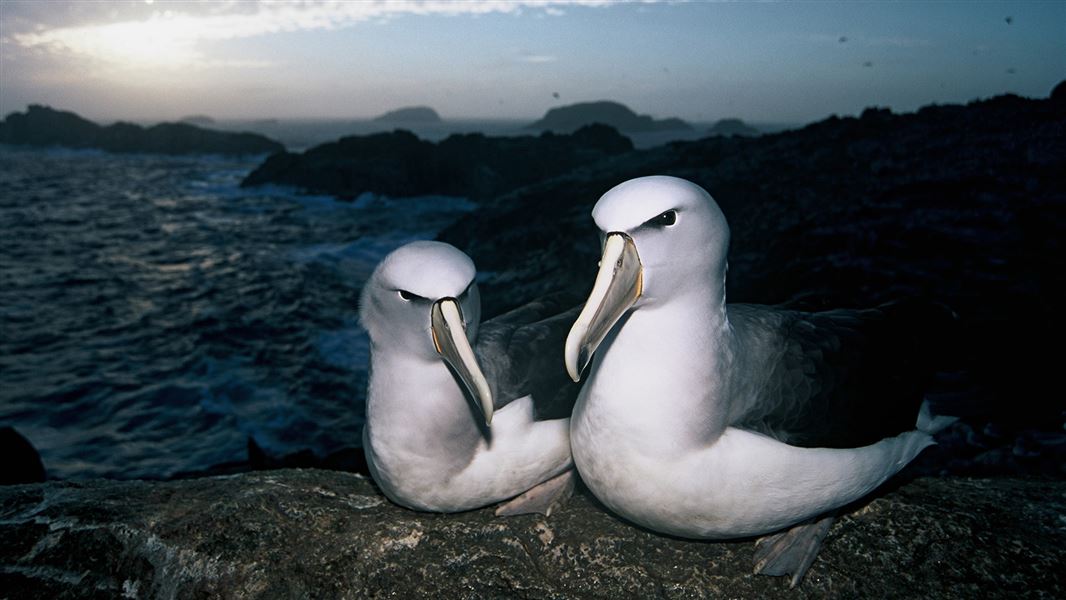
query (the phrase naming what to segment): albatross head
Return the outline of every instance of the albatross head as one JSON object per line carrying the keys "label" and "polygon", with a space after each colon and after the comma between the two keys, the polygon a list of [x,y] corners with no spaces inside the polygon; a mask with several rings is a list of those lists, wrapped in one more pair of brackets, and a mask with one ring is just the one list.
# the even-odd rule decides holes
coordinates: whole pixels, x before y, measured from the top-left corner
{"label": "albatross head", "polygon": [[708,294],[708,282],[718,282],[717,291],[723,295],[730,228],[714,199],[702,187],[683,179],[666,176],[650,176],[630,180],[616,186],[603,195],[594,207],[592,215],[603,236],[603,252],[598,273],[590,296],[567,338],[565,349],[566,367],[572,379],[577,382],[598,346],[623,315],[632,308],[661,304],[692,293]]}
{"label": "albatross head", "polygon": [[477,411],[484,415],[487,424],[492,422],[493,402],[488,383],[475,357],[471,344],[476,337],[480,318],[480,299],[475,279],[476,270],[471,258],[451,245],[433,241],[421,241],[407,244],[388,254],[376,268],[363,288],[360,300],[360,321],[368,333],[375,351],[403,353],[410,357],[427,361],[444,360],[464,385]]}

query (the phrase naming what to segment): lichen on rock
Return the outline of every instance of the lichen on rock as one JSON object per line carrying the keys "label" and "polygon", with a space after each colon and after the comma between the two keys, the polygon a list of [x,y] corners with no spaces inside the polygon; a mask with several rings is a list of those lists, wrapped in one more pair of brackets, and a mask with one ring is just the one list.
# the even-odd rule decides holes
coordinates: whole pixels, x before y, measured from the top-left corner
{"label": "lichen on rock", "polygon": [[735,597],[782,598],[869,597],[1062,597],[1066,594],[1064,512],[1066,492],[1065,482],[1010,479],[919,478],[850,511],[834,528],[802,586],[790,592],[784,579],[751,575],[752,541],[700,542],[662,536],[619,520],[587,495],[578,493],[548,519],[537,516],[498,518],[488,509],[448,515],[413,512],[388,503],[365,476],[306,468],[164,482],[122,481],[57,482],[0,488],[0,586],[6,597],[140,598],[413,597],[486,598],[702,598]]}

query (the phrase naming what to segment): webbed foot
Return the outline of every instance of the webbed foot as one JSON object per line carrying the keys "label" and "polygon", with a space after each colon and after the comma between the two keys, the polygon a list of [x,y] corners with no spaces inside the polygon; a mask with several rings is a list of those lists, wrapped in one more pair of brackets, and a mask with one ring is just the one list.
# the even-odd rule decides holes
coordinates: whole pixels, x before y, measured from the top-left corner
{"label": "webbed foot", "polygon": [[574,488],[576,475],[572,468],[562,473],[537,485],[520,495],[498,506],[495,512],[495,516],[511,516],[525,514],[542,514],[549,517],[554,508],[564,502],[571,495]]}
{"label": "webbed foot", "polygon": [[837,514],[833,513],[798,524],[786,530],[760,538],[756,542],[754,558],[754,574],[777,576],[790,575],[790,589],[798,585],[818,554],[822,542],[836,518]]}

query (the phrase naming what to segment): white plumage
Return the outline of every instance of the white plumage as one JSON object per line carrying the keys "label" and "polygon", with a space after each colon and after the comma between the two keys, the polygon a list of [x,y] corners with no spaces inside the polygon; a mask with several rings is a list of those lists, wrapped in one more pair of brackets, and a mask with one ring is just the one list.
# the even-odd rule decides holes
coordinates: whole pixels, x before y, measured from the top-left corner
{"label": "white plumage", "polygon": [[[480,325],[480,304],[473,262],[459,250],[440,242],[413,242],[390,253],[374,271],[361,294],[360,318],[371,339],[371,364],[363,444],[372,475],[385,494],[396,503],[419,510],[451,512],[472,509],[511,498],[569,471],[569,418],[538,420],[533,391],[563,380],[561,348],[568,315],[553,320],[544,314],[551,306],[541,303],[518,314],[530,318],[521,323],[513,316]],[[502,339],[526,341],[530,354],[548,354],[545,343],[555,347],[555,374],[508,361],[506,344],[497,343]],[[477,348],[493,357],[479,361],[472,352],[480,337],[491,347]],[[533,511],[546,512],[555,496],[544,505],[534,503]],[[557,331],[554,337],[536,334],[545,330]],[[569,384],[571,403],[577,387]]]}
{"label": "white plumage", "polygon": [[[605,193],[593,210],[594,221],[605,234],[604,253],[593,293],[567,339],[567,367],[575,380],[595,353],[572,418],[571,435],[575,465],[591,491],[614,512],[651,529],[683,537],[718,539],[768,534],[822,515],[870,493],[933,442],[928,432],[914,429],[921,393],[901,384],[896,407],[862,407],[863,402],[891,404],[880,396],[895,393],[885,381],[867,381],[880,367],[865,351],[881,357],[890,347],[909,348],[907,338],[892,323],[903,315],[925,313],[905,306],[809,314],[748,305],[725,305],[725,283],[729,228],[719,207],[701,187],[682,179],[658,176],[630,180]],[[784,567],[797,583],[814,554]]]}

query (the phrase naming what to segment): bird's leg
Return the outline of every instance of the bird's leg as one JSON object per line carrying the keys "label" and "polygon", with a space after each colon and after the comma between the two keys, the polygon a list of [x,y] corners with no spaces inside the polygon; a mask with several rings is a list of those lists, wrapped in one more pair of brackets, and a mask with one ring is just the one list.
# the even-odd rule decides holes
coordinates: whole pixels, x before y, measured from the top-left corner
{"label": "bird's leg", "polygon": [[495,512],[495,516],[511,516],[525,514],[542,514],[549,517],[554,508],[570,497],[575,485],[575,471],[571,468],[556,476],[537,485],[520,495],[498,506]]}
{"label": "bird's leg", "polygon": [[765,536],[757,540],[754,556],[754,574],[777,576],[790,575],[790,589],[798,585],[818,554],[823,540],[837,516],[834,511],[777,533]]}

